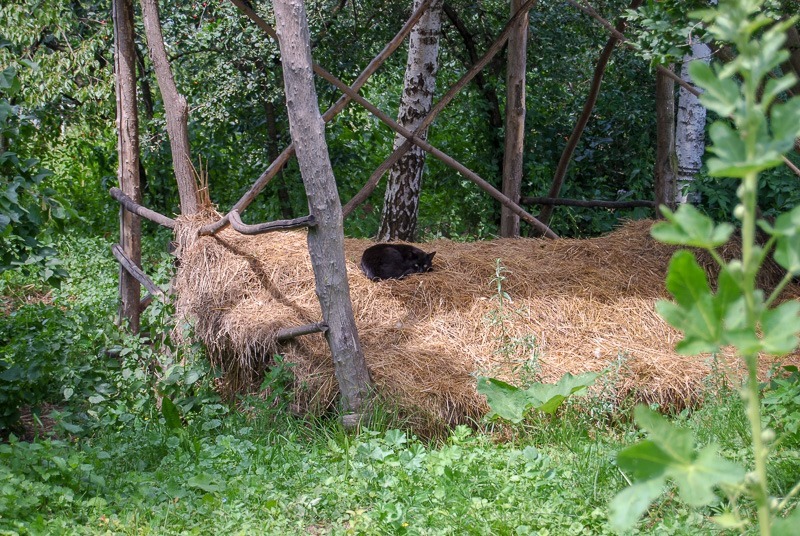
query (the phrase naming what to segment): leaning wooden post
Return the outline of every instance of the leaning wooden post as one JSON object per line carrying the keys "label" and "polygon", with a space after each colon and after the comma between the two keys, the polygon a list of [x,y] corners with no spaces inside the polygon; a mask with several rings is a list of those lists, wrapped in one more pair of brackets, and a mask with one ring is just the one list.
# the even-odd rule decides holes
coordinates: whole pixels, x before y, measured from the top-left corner
{"label": "leaning wooden post", "polygon": [[[136,203],[141,203],[139,160],[138,122],[136,92],[133,7],[131,0],[113,0],[112,13],[114,28],[114,48],[118,142],[118,179],[121,191]],[[127,320],[129,330],[133,333],[138,333],[140,328],[140,283],[126,270],[120,265],[119,288],[120,295],[119,316],[120,321]],[[141,267],[141,221],[139,216],[120,206],[120,244],[125,256],[136,266]]]}
{"label": "leaning wooden post", "polygon": [[166,126],[169,137],[174,171],[178,188],[182,216],[197,213],[200,208],[198,201],[198,188],[195,178],[191,158],[188,130],[188,120],[189,108],[185,97],[178,92],[165,48],[159,13],[158,0],[140,0],[148,47],[164,105],[166,118]]}
{"label": "leaning wooden post", "polygon": [[325,128],[318,106],[309,42],[309,34],[303,0],[277,0],[273,3],[283,68],[290,131],[307,194],[310,213],[318,224],[308,230],[308,245],[315,276],[316,290],[321,306],[324,322],[329,327],[325,335],[331,349],[336,375],[346,412],[359,414],[371,394],[372,384],[358,337],[350,297],[344,253],[343,217],[324,134]]}

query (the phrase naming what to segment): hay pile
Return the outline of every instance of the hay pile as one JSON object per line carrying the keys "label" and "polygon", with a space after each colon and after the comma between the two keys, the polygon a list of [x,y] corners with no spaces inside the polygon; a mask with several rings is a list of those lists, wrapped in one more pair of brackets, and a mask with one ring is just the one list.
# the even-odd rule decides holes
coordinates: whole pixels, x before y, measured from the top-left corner
{"label": "hay pile", "polygon": [[[710,369],[710,358],[679,356],[672,350],[679,335],[654,312],[654,300],[666,296],[663,280],[674,248],[658,243],[648,236],[652,221],[629,222],[608,236],[586,240],[502,239],[487,242],[461,243],[439,240],[422,246],[427,251],[436,251],[433,273],[377,283],[367,280],[358,267],[362,251],[373,242],[366,240],[346,239],[346,258],[352,300],[361,343],[372,376],[382,394],[397,401],[401,407],[449,425],[482,416],[487,409],[484,399],[476,393],[474,373],[489,374],[518,384],[522,373],[527,381],[554,381],[564,374],[613,368],[611,397],[632,396],[643,401],[679,406],[697,402]],[[335,403],[337,391],[329,349],[322,335],[313,333],[278,345],[273,337],[278,329],[322,321],[304,232],[272,233],[248,238],[228,228],[214,237],[196,237],[196,230],[213,216],[182,221],[177,232],[181,265],[176,281],[178,316],[195,320],[195,336],[206,344],[214,361],[223,369],[227,391],[253,390],[275,352],[284,355],[296,377],[296,403],[302,411],[321,411]],[[496,282],[497,258],[503,268],[502,289],[513,301],[500,304]],[[724,352],[719,361],[735,375],[743,372],[737,360]],[[797,298],[800,290],[792,286],[784,295]],[[774,284],[775,274],[765,274],[764,285]],[[736,245],[730,245],[727,254],[736,254]]]}

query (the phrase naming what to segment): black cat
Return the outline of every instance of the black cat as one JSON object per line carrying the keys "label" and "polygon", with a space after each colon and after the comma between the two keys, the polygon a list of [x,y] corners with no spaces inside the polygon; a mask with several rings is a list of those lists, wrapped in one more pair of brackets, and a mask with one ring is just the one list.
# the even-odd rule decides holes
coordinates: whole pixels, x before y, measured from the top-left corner
{"label": "black cat", "polygon": [[400,244],[382,243],[367,248],[363,253],[360,265],[362,270],[368,278],[374,281],[386,279],[401,279],[410,274],[432,271],[432,260],[436,252],[427,253],[413,246]]}

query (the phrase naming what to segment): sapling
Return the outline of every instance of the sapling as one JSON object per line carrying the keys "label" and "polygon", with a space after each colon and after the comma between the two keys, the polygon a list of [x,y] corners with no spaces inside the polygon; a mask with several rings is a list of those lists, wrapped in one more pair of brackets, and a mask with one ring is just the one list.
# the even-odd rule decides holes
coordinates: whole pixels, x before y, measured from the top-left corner
{"label": "sapling", "polygon": [[[663,417],[644,407],[636,408],[636,422],[649,433],[649,439],[619,452],[617,460],[621,470],[632,477],[635,484],[619,493],[611,503],[611,523],[619,530],[631,527],[663,489],[667,478],[676,482],[680,497],[691,506],[701,507],[718,500],[713,490],[719,486],[729,492],[730,512],[714,518],[723,527],[743,530],[753,522],[741,513],[737,499],[745,496],[753,501],[760,535],[795,533],[800,514],[796,508],[787,519],[787,511],[800,484],[781,500],[771,496],[767,473],[768,453],[775,434],[771,429],[763,429],[757,369],[760,354],[784,355],[796,349],[800,330],[800,303],[793,300],[774,305],[783,288],[800,272],[800,207],[778,217],[773,226],[757,218],[758,177],[761,172],[781,164],[800,134],[800,97],[780,100],[796,81],[792,74],[774,75],[790,56],[783,48],[786,30],[796,23],[796,17],[777,23],[762,12],[763,0],[721,0],[718,7],[692,14],[705,23],[716,40],[733,44],[739,55],[724,67],[695,62],[689,68],[694,82],[704,90],[701,103],[720,117],[709,129],[712,155],[707,162],[709,176],[739,178],[738,200],[734,215],[741,223],[741,258],[726,262],[716,249],[730,239],[735,227],[726,223],[718,225],[690,205],[683,205],[675,212],[662,208],[666,221],[653,226],[652,235],[662,242],[707,250],[720,267],[716,288],[712,293],[706,274],[689,251],[679,251],[672,257],[665,285],[675,300],[658,302],[657,311],[684,336],[675,349],[684,355],[716,351],[722,346],[733,346],[747,367],[747,378],[741,390],[750,428],[753,466],[749,471],[719,457],[713,444],[697,452],[689,431],[673,427]],[[756,276],[769,253],[787,272],[769,296],[756,286]],[[762,247],[755,241],[758,226],[770,237]]]}

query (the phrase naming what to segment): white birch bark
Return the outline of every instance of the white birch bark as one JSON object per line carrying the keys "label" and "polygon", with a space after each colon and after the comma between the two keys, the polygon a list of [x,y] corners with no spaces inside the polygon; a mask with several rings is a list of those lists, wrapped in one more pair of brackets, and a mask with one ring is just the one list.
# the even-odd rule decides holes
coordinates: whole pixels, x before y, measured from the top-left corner
{"label": "white birch bark", "polygon": [[[682,204],[688,202],[689,198],[687,191],[701,168],[705,145],[705,133],[706,111],[696,96],[681,88],[679,93],[675,147],[678,162],[676,204]],[[688,66],[691,61],[697,60],[709,62],[711,52],[709,46],[703,43],[692,44],[692,53],[684,57],[681,73],[683,79],[691,83],[691,78],[688,71]]]}
{"label": "white birch bark", "polygon": [[[409,50],[402,98],[398,114],[398,123],[413,132],[418,128],[431,108],[438,68],[438,54],[441,25],[442,0],[437,0],[432,4],[413,29],[409,38]],[[377,237],[379,241],[399,240],[414,241],[416,232],[419,198],[423,169],[425,161],[425,152],[415,145],[391,169],[386,189],[380,227]],[[407,139],[397,134],[393,145],[396,150]],[[414,0],[413,10],[417,10],[423,0]],[[427,131],[419,134],[421,138],[426,139]]]}

